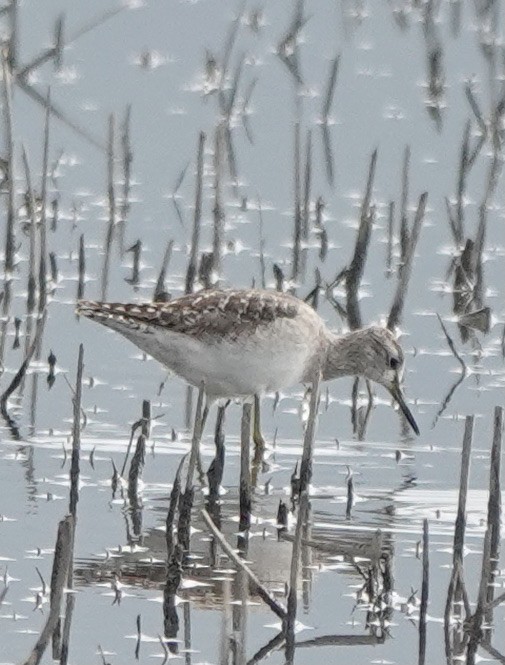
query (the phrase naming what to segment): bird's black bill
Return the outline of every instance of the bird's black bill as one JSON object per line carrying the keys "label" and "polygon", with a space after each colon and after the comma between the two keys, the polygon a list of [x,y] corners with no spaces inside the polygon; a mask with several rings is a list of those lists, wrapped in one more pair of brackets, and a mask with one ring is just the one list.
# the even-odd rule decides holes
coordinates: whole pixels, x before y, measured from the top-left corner
{"label": "bird's black bill", "polygon": [[395,383],[395,384],[390,390],[391,394],[398,404],[404,415],[417,436],[420,432],[418,426],[409,408],[406,403],[399,383]]}

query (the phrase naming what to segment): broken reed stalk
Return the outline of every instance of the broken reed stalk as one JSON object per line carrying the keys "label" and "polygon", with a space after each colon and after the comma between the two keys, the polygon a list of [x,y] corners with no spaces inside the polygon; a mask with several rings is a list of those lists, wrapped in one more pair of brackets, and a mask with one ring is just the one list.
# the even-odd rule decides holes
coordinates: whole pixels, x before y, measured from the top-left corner
{"label": "broken reed stalk", "polygon": [[230,626],[231,593],[231,584],[229,579],[224,579],[222,584],[223,594],[223,598],[221,614],[221,625],[219,647],[219,665],[229,665],[229,659],[230,641],[232,637]]}
{"label": "broken reed stalk", "polygon": [[461,589],[460,578],[459,572],[463,572],[463,554],[466,524],[466,505],[470,467],[472,442],[473,438],[474,420],[474,416],[466,416],[462,453],[458,505],[453,544],[453,568],[449,585],[445,609],[444,620],[446,631],[449,628],[452,604],[457,591]]}
{"label": "broken reed stalk", "polygon": [[489,491],[487,519],[488,529],[490,532],[490,548],[489,552],[490,556],[490,567],[488,583],[486,594],[486,625],[491,625],[492,621],[492,613],[487,611],[487,609],[493,601],[494,595],[494,588],[492,584],[492,578],[499,564],[500,548],[501,514],[501,460],[503,429],[503,407],[497,405],[494,410],[494,418],[493,437],[490,464]]}
{"label": "broken reed stalk", "polygon": [[294,649],[294,633],[296,620],[297,606],[297,592],[300,564],[303,531],[307,518],[309,506],[309,501],[307,491],[303,491],[300,495],[299,507],[292,551],[289,585],[289,590],[287,602],[287,615],[283,623],[283,630],[285,631],[288,643],[292,642]]}
{"label": "broken reed stalk", "polygon": [[422,568],[422,581],[421,600],[419,622],[419,657],[418,661],[419,665],[424,665],[426,660],[427,621],[427,614],[429,594],[429,528],[428,519],[423,519],[423,545]]}
{"label": "broken reed stalk", "polygon": [[23,665],[39,665],[51,637],[59,621],[61,604],[63,596],[72,554],[72,538],[74,522],[72,515],[68,515],[59,523],[52,570],[50,590],[50,608],[49,615],[36,643],[28,658],[24,661]]}
{"label": "broken reed stalk", "polygon": [[229,545],[224,536],[214,523],[208,512],[204,508],[201,511],[202,518],[212,534],[215,538],[223,551],[237,567],[245,572],[248,578],[252,593],[256,593],[278,617],[284,620],[287,615],[286,610],[263,585],[255,574],[243,560],[236,553],[233,548]]}
{"label": "broken reed stalk", "polygon": [[84,297],[85,287],[85,275],[86,271],[85,250],[84,234],[81,234],[79,241],[78,268],[77,302]]}
{"label": "broken reed stalk", "polygon": [[184,492],[180,498],[179,503],[179,515],[177,531],[177,537],[178,543],[186,554],[190,552],[190,535],[191,513],[193,505],[194,491],[193,483],[195,470],[199,464],[199,449],[205,418],[205,414],[206,410],[203,409],[204,395],[204,385],[202,381],[199,391],[192,437],[191,450],[189,454],[189,458],[185,488]]}
{"label": "broken reed stalk", "polygon": [[260,268],[261,288],[266,289],[266,278],[265,251],[264,224],[261,200],[258,193],[258,204],[259,226],[259,258]]}
{"label": "broken reed stalk", "polygon": [[[44,140],[42,162],[41,191],[41,202],[40,229],[39,233],[40,237],[39,279],[39,299],[38,306],[39,316],[45,310],[47,301],[47,281],[46,277],[47,269],[47,186],[49,164],[50,115],[51,101],[51,89],[48,87],[46,99],[46,110],[44,130]],[[36,356],[39,357],[39,352]]]}
{"label": "broken reed stalk", "polygon": [[469,478],[472,445],[474,426],[474,415],[466,416],[463,442],[461,468],[459,492],[457,517],[456,519],[453,548],[454,550],[453,557],[453,561],[459,561],[462,565],[466,523],[466,506]]}
{"label": "broken reed stalk", "polygon": [[345,277],[347,305],[347,316],[349,325],[352,330],[363,327],[358,297],[358,293],[362,278],[372,230],[373,214],[373,208],[371,208],[371,201],[376,168],[377,156],[378,152],[376,148],[371,156],[366,189],[361,208],[359,228],[358,229],[353,257],[351,263],[345,273]]}
{"label": "broken reed stalk", "polygon": [[138,482],[142,475],[142,472],[145,460],[146,438],[142,432],[138,438],[134,453],[130,465],[128,480],[128,495],[131,506],[136,508],[138,505]]}
{"label": "broken reed stalk", "polygon": [[84,365],[83,361],[84,357],[84,348],[82,342],[79,347],[77,370],[76,385],[75,392],[73,398],[73,416],[72,439],[72,451],[70,475],[70,493],[69,512],[76,520],[76,511],[78,499],[80,467],[79,469],[81,434],[81,423],[82,381]]}
{"label": "broken reed stalk", "polygon": [[[400,211],[400,256],[402,261],[407,254],[409,233],[408,215],[409,179],[411,152],[410,146],[408,144],[405,148],[402,171],[402,181]],[[400,272],[403,267],[400,263]]]}
{"label": "broken reed stalk", "polygon": [[[79,495],[80,457],[81,443],[81,424],[82,400],[82,381],[84,366],[84,348],[82,342],[79,347],[76,382],[73,401],[72,452],[70,474],[70,488],[69,511],[73,519],[72,523],[69,564],[66,585],[68,589],[73,590],[73,567],[75,532],[77,521],[77,506]],[[70,630],[75,602],[75,594],[71,592],[66,595],[66,604],[60,654],[60,665],[67,665],[69,653]]]}
{"label": "broken reed stalk", "polygon": [[124,245],[126,225],[131,205],[130,201],[131,179],[133,156],[131,140],[131,104],[127,104],[125,115],[122,127],[121,143],[122,147],[123,169],[123,188],[120,212],[119,243],[120,254],[122,257],[124,250]]}
{"label": "broken reed stalk", "polygon": [[29,259],[28,274],[27,301],[27,311],[25,341],[25,356],[30,346],[33,320],[32,315],[35,309],[36,299],[36,248],[37,218],[36,203],[32,185],[31,175],[28,158],[24,146],[22,146],[22,155],[25,173],[26,187],[26,206],[30,224],[29,241]]}
{"label": "broken reed stalk", "polygon": [[252,403],[244,403],[242,412],[241,427],[241,445],[240,468],[240,488],[239,492],[240,498],[240,523],[241,529],[245,529],[249,527],[250,523],[252,499],[251,478],[250,459],[251,427],[252,407]]}
{"label": "broken reed stalk", "polygon": [[387,246],[386,263],[386,277],[390,277],[392,273],[393,255],[394,231],[394,224],[395,204],[393,200],[389,203],[388,226]]}
{"label": "broken reed stalk", "polygon": [[474,665],[478,648],[481,643],[483,637],[482,633],[483,629],[484,614],[486,607],[486,599],[491,573],[490,551],[491,547],[491,530],[489,524],[485,533],[482,560],[481,574],[478,594],[476,606],[474,613],[471,618],[470,627],[470,636],[467,647],[467,654],[466,665]]}
{"label": "broken reed stalk", "polygon": [[328,124],[331,108],[333,102],[335,85],[336,85],[338,71],[339,67],[340,56],[339,54],[331,61],[327,87],[321,115],[321,120],[323,124]]}
{"label": "broken reed stalk", "polygon": [[6,49],[7,50],[6,57],[8,63],[11,71],[15,71],[17,67],[18,61],[17,55],[18,51],[18,28],[19,22],[18,18],[19,14],[19,0],[12,0],[8,5],[1,7],[7,11],[8,11],[10,28]]}
{"label": "broken reed stalk", "polygon": [[301,203],[301,197],[300,192],[301,186],[300,161],[301,157],[300,138],[300,123],[298,119],[294,126],[294,177],[293,181],[294,185],[294,219],[293,242],[292,267],[292,272],[291,277],[293,281],[298,279],[300,268],[300,258],[302,234]]}
{"label": "broken reed stalk", "polygon": [[132,246],[125,251],[133,254],[133,259],[132,272],[131,277],[125,279],[128,283],[132,285],[137,286],[140,280],[140,263],[142,248],[142,242],[139,238]]}
{"label": "broken reed stalk", "polygon": [[456,217],[450,217],[451,227],[453,234],[454,240],[457,246],[462,245],[464,237],[464,200],[466,189],[466,181],[469,170],[469,149],[471,126],[471,122],[468,120],[465,126],[461,148],[457,187],[456,210]]}
{"label": "broken reed stalk", "polygon": [[488,524],[491,529],[491,557],[497,559],[500,541],[501,503],[501,484],[500,480],[501,470],[501,457],[503,430],[503,417],[504,409],[500,406],[496,406],[494,410],[494,421],[493,438],[491,454],[489,487],[488,516],[487,520]]}
{"label": "broken reed stalk", "polygon": [[168,297],[165,286],[166,275],[172,254],[173,251],[174,241],[170,240],[166,248],[153,296],[153,302],[167,301]]}
{"label": "broken reed stalk", "polygon": [[406,296],[412,270],[415,251],[424,219],[426,205],[428,194],[425,192],[420,196],[411,232],[405,229],[406,238],[405,241],[405,254],[401,256],[402,267],[398,274],[397,287],[387,322],[387,326],[391,331],[399,325],[403,311]]}
{"label": "broken reed stalk", "polygon": [[111,249],[114,235],[116,218],[115,196],[114,183],[114,154],[115,132],[115,115],[110,113],[108,127],[107,162],[107,185],[108,207],[108,221],[105,242],[105,251],[102,272],[101,296],[102,302],[107,299],[110,264]]}
{"label": "broken reed stalk", "polygon": [[150,400],[143,400],[142,407],[142,419],[141,424],[142,432],[143,436],[147,439],[150,437],[151,433],[152,414],[151,409],[151,404]]}
{"label": "broken reed stalk", "polygon": [[352,470],[348,467],[347,488],[346,511],[346,519],[350,520],[352,516],[352,510],[354,503],[354,485],[353,474]]}
{"label": "broken reed stalk", "polygon": [[[0,397],[0,412],[9,427],[14,438],[18,439],[20,436],[19,430],[15,422],[8,412],[7,406],[8,400],[11,395],[20,385],[23,381],[32,358],[39,344],[39,337],[42,333],[43,325],[36,327],[35,336],[31,345],[26,354],[22,364],[9,385]],[[46,313],[44,312],[41,321],[45,320]]]}
{"label": "broken reed stalk", "polygon": [[321,372],[322,371],[318,370],[312,382],[311,387],[312,391],[310,401],[309,414],[304,435],[303,451],[300,472],[300,479],[299,490],[300,494],[308,490],[312,475],[312,465],[313,451],[318,414],[320,394]]}
{"label": "broken reed stalk", "polygon": [[310,214],[310,205],[312,174],[312,133],[308,129],[306,143],[306,155],[303,194],[303,207],[301,211],[301,218],[302,238],[304,246],[301,252],[301,272],[304,279],[305,277],[307,254],[307,245],[309,238]]}
{"label": "broken reed stalk", "polygon": [[224,244],[225,215],[222,198],[223,144],[223,129],[222,124],[218,124],[215,129],[214,146],[214,197],[213,216],[214,220],[212,250],[212,271],[217,274],[217,279],[216,286],[219,286],[219,278],[222,268],[222,252]]}
{"label": "broken reed stalk", "polygon": [[0,338],[0,361],[3,362],[4,350],[8,320],[7,320],[11,302],[11,284],[14,270],[15,250],[16,205],[15,174],[15,149],[13,136],[12,91],[11,67],[9,63],[8,53],[2,48],[3,92],[3,109],[5,133],[5,144],[8,174],[7,207],[7,215],[5,233],[4,268],[4,286],[2,306],[2,312],[4,319],[2,323]]}
{"label": "broken reed stalk", "polygon": [[170,561],[174,551],[174,543],[173,530],[177,508],[179,501],[181,490],[181,482],[182,470],[188,455],[184,455],[179,464],[174,481],[170,497],[169,506],[166,519],[166,533],[167,561]]}
{"label": "broken reed stalk", "polygon": [[205,142],[206,137],[204,132],[200,132],[198,144],[196,180],[195,203],[192,237],[191,243],[189,263],[188,264],[185,283],[185,294],[193,293],[197,271],[202,209],[203,181],[204,154]]}

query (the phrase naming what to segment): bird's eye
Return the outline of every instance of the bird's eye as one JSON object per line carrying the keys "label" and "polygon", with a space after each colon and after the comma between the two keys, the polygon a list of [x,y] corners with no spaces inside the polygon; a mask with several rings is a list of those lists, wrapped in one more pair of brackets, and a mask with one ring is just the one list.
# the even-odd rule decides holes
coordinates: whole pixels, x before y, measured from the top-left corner
{"label": "bird's eye", "polygon": [[395,357],[390,357],[389,361],[389,365],[391,369],[396,369],[399,367],[400,363],[399,359]]}

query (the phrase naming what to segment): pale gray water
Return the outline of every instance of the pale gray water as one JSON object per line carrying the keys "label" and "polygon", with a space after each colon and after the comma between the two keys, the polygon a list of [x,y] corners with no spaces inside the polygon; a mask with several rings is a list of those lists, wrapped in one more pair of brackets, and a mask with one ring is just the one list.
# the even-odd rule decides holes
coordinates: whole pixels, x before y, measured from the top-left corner
{"label": "pale gray water", "polygon": [[[452,294],[445,280],[453,246],[443,197],[455,197],[461,141],[466,120],[473,117],[463,89],[467,78],[475,79],[475,94],[486,117],[503,84],[503,62],[499,59],[491,94],[488,67],[479,47],[474,6],[463,6],[461,34],[453,37],[448,17],[452,3],[441,3],[436,29],[443,48],[445,90],[440,133],[425,109],[426,47],[417,9],[409,13],[410,29],[401,32],[391,15],[392,3],[307,3],[300,55],[308,93],[303,98],[302,138],[312,128],[314,159],[312,197],[324,196],[331,251],[322,265],[311,248],[307,282],[297,291],[303,298],[312,287],[314,265],[329,282],[350,259],[370,155],[375,146],[379,151],[374,197],[377,213],[363,286],[362,312],[365,322],[384,320],[392,299],[396,278],[385,279],[387,205],[394,199],[399,210],[404,145],[411,145],[410,207],[425,189],[430,195],[401,328],[408,359],[406,389],[422,433],[416,440],[401,436],[400,423],[381,390],[364,443],[353,440],[349,412],[351,382],[341,381],[330,385],[331,404],[320,416],[314,472],[314,538],[343,544],[381,528],[393,554],[395,600],[389,637],[379,646],[308,647],[297,652],[296,663],[417,662],[418,629],[400,609],[401,601],[421,586],[421,565],[414,555],[424,516],[430,519],[431,598],[428,628],[428,663],[444,662],[443,615],[450,565],[464,415],[476,414],[465,571],[472,600],[476,596],[486,504],[493,407],[503,402],[503,364],[500,345],[503,328],[503,186],[489,207],[485,253],[485,303],[494,311],[490,334],[479,337],[482,353],[462,344],[452,317]],[[165,521],[167,493],[189,440],[184,432],[184,385],[172,377],[157,397],[164,370],[119,337],[74,316],[78,237],[85,233],[87,262],[86,297],[99,298],[106,215],[106,157],[55,120],[52,125],[51,162],[64,150],[60,166],[61,218],[56,232],[48,235],[49,250],[56,252],[61,278],[49,307],[41,360],[34,436],[29,436],[31,378],[27,381],[22,406],[16,413],[26,439],[20,446],[2,428],[0,446],[0,571],[14,578],[0,610],[0,662],[19,662],[28,654],[46,617],[35,610],[36,565],[49,582],[52,562],[51,552],[34,561],[29,550],[54,547],[57,524],[67,510],[68,463],[63,467],[62,445],[68,448],[72,408],[70,391],[60,372],[51,391],[46,388],[47,357],[51,349],[73,385],[78,344],[84,342],[86,370],[83,403],[89,418],[83,437],[82,482],[76,542],[77,598],[72,627],[70,663],[101,662],[95,648],[100,643],[111,663],[134,663],[136,616],[141,613],[143,633],[155,639],[141,646],[141,663],[162,652],[156,637],[163,629],[162,596],[163,563],[144,563],[145,586],[127,586],[121,606],[113,605],[109,587],[100,586],[99,571],[108,583],[104,552],[126,544],[124,505],[110,500],[111,456],[121,465],[131,422],[139,417],[142,399],[151,399],[154,415],[163,414],[153,430],[154,455],[146,457],[143,526],[152,551],[138,556],[164,558],[153,531]],[[55,75],[50,64],[37,73],[37,90],[50,83],[54,102],[94,136],[105,137],[108,112],[122,118],[126,104],[132,104],[134,198],[126,233],[126,246],[143,239],[141,284],[137,291],[123,280],[130,275],[131,254],[121,264],[114,248],[108,294],[114,300],[150,299],[167,241],[176,241],[167,282],[174,295],[183,289],[194,196],[194,167],[199,130],[208,132],[204,249],[210,248],[212,225],[211,133],[216,122],[216,95],[204,99],[199,89],[206,49],[221,55],[229,26],[240,5],[209,0],[200,2],[154,2],[115,17],[65,50],[63,74]],[[265,5],[265,27],[256,35],[242,25],[232,57],[232,70],[242,52],[247,55],[239,96],[255,76],[250,122],[255,142],[250,145],[240,124],[234,131],[241,194],[263,202],[268,282],[273,287],[272,262],[278,262],[290,274],[293,196],[293,85],[288,72],[273,51],[291,21],[292,3],[278,2]],[[335,634],[368,635],[362,609],[352,613],[359,576],[342,571],[326,554],[314,556],[308,607],[300,600],[299,621],[313,629],[299,633],[300,640]],[[254,514],[272,520],[301,450],[302,429],[298,413],[302,388],[286,396],[273,416],[269,397],[263,411],[264,432],[269,442],[278,430],[273,466],[261,477],[260,485],[272,476],[273,496],[258,498]],[[51,42],[54,19],[64,10],[69,33],[104,9],[102,2],[26,2],[20,8],[20,60],[28,61]],[[224,258],[224,284],[247,286],[259,278],[257,210],[242,211],[226,189],[226,239],[240,242],[244,250]],[[184,592],[190,599],[192,663],[217,662],[221,596],[217,587]],[[35,173],[40,173],[43,110],[16,89],[14,109],[16,147],[25,144]],[[335,159],[335,188],[327,185],[318,119],[330,61],[338,52],[341,58],[330,127]],[[491,155],[488,141],[469,175],[465,213],[465,234],[474,238]],[[236,515],[238,406],[228,412],[225,515]],[[282,582],[288,578],[289,548],[273,539],[274,529],[267,525],[268,541],[253,538],[257,569],[265,575],[276,561]],[[472,369],[433,430],[432,421],[459,371],[434,313],[444,318],[458,349]],[[261,604],[248,614],[247,658],[275,635],[276,618]],[[15,281],[12,317],[25,315],[27,239],[19,229],[20,281]],[[359,500],[349,524],[345,519],[345,464],[352,466]],[[191,164],[180,191],[186,227],[181,228],[168,195],[188,160]],[[10,324],[2,391],[22,361],[21,350],[11,351],[14,327]],[[164,64],[147,72],[134,59],[146,48],[159,53]],[[363,6],[363,21],[344,30],[343,17]],[[206,533],[193,535],[195,551],[207,554]],[[327,303],[320,310],[335,329],[342,324]],[[211,462],[214,446],[210,437],[204,443],[204,464]],[[503,630],[497,628],[492,645],[505,652]],[[171,427],[182,433],[182,442],[170,442]],[[283,651],[272,654],[268,662],[284,663]],[[503,30],[504,2],[496,2],[497,11]],[[181,640],[184,634],[184,605],[179,606]],[[394,458],[398,448],[408,455],[398,465]],[[87,461],[95,446],[95,470]],[[503,625],[503,612],[496,612],[496,625]],[[76,223],[71,216],[74,203],[79,211]],[[24,186],[18,161],[19,190]]]}

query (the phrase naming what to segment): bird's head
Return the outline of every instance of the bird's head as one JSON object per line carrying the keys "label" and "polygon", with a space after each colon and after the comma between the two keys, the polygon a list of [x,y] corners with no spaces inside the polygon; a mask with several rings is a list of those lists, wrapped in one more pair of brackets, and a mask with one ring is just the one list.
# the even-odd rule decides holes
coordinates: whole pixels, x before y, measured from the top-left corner
{"label": "bird's head", "polygon": [[350,375],[361,376],[382,385],[387,389],[398,404],[415,433],[419,435],[419,429],[415,420],[405,401],[401,385],[405,362],[403,351],[390,330],[386,328],[377,326],[373,326],[354,331],[338,339],[334,346],[335,351],[330,353],[328,360],[329,374],[328,378],[335,376]]}
{"label": "bird's head", "polygon": [[405,364],[403,351],[390,330],[386,328],[373,326],[363,330],[364,335],[363,342],[363,351],[368,360],[363,368],[363,376],[382,385],[388,390],[399,406],[415,433],[419,435],[419,429],[415,420],[405,401],[401,385]]}

